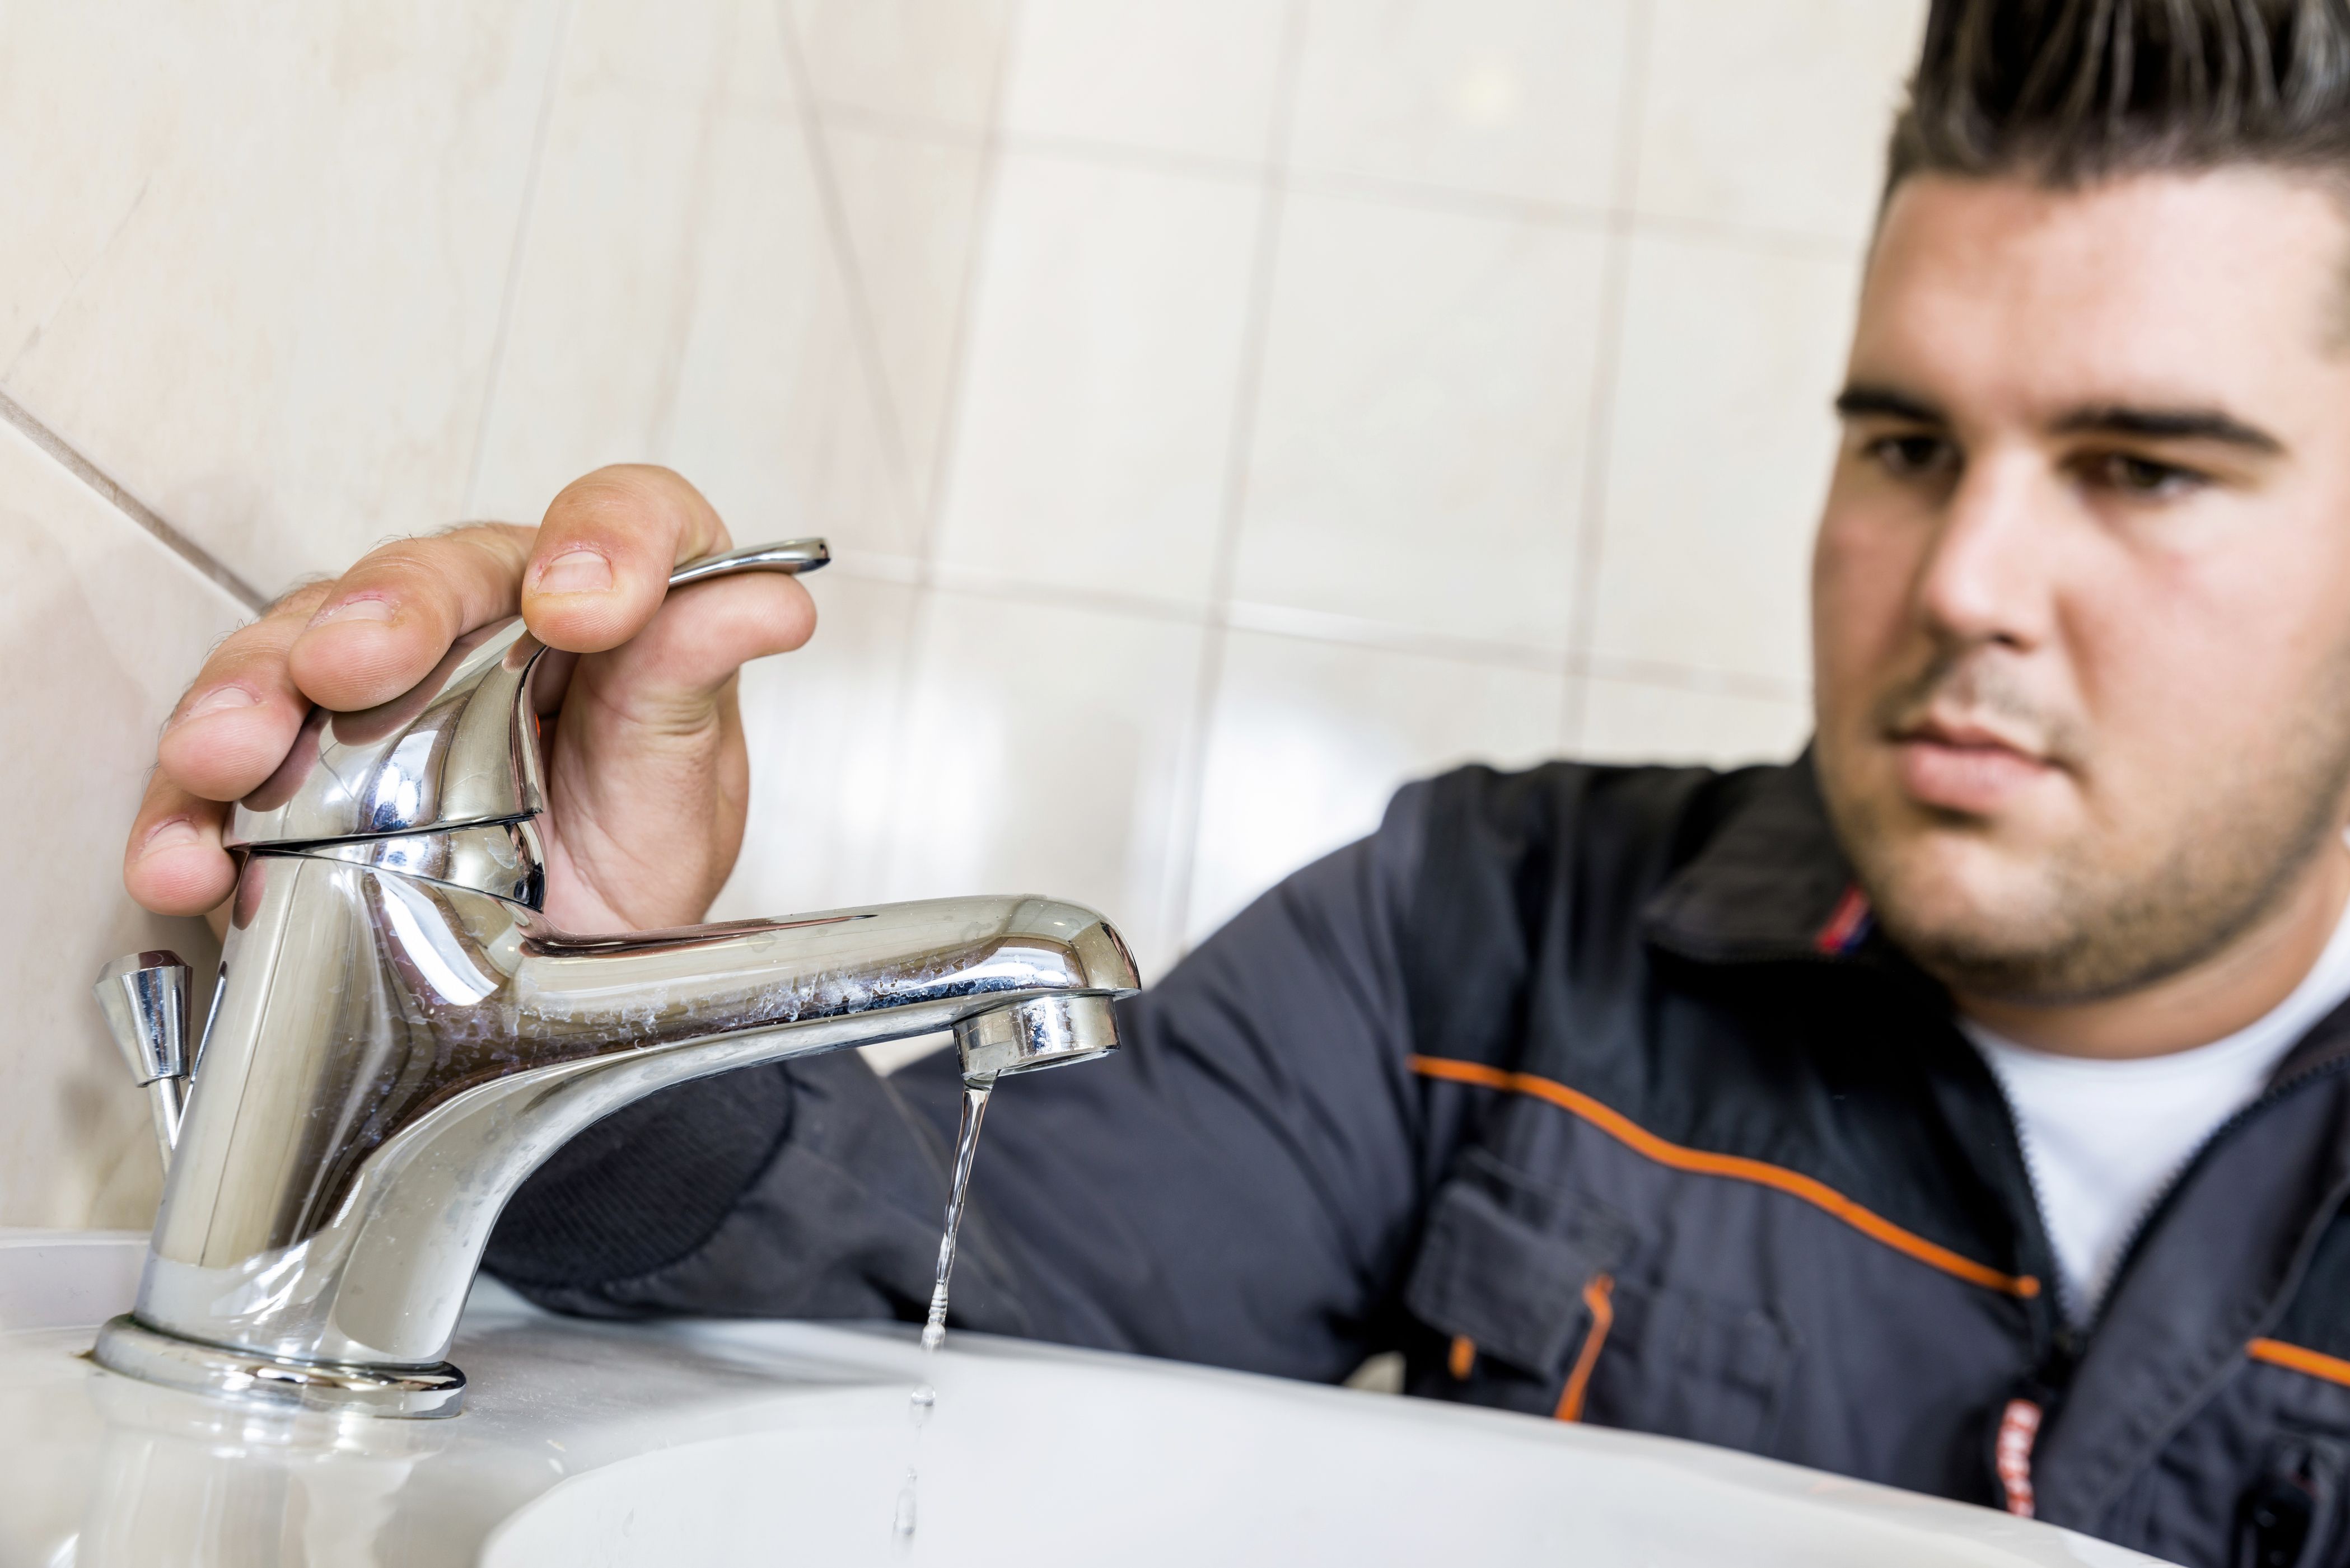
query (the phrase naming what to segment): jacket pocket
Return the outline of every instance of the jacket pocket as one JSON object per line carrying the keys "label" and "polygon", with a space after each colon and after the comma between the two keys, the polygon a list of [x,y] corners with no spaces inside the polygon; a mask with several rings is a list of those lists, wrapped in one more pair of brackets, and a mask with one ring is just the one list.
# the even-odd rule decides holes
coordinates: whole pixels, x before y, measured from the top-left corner
{"label": "jacket pocket", "polygon": [[1474,1150],[1435,1197],[1404,1292],[1404,1307],[1430,1334],[1411,1383],[1412,1391],[1767,1452],[1796,1348],[1792,1334],[1775,1314],[1669,1285],[1646,1275],[1637,1231],[1622,1214],[1576,1191],[1537,1181]]}
{"label": "jacket pocket", "polygon": [[1407,1311],[1440,1333],[1472,1345],[1476,1358],[1495,1360],[1538,1381],[1553,1380],[1587,1324],[1584,1292],[1628,1250],[1628,1227],[1599,1207],[1565,1204],[1480,1153],[1472,1153],[1460,1175],[1439,1189],[1404,1294]]}
{"label": "jacket pocket", "polygon": [[2350,1470],[2350,1450],[2342,1438],[2286,1428],[2272,1442],[2261,1479],[2240,1499],[2232,1568],[2317,1568],[2343,1561],[2339,1552],[2345,1473]]}

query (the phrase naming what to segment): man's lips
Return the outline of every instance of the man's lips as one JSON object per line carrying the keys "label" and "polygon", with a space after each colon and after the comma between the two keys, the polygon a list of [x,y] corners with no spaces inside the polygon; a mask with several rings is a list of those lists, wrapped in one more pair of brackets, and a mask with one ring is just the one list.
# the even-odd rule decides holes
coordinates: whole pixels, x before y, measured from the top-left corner
{"label": "man's lips", "polygon": [[1998,732],[1980,725],[1930,721],[1903,727],[1894,737],[1902,785],[1920,805],[1975,815],[1990,815],[2055,772],[2055,765]]}

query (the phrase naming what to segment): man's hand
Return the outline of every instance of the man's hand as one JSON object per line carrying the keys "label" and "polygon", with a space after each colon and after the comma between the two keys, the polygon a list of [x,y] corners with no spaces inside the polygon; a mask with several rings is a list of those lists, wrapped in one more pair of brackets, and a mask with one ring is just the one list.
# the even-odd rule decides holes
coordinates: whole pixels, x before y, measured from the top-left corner
{"label": "man's hand", "polygon": [[749,766],[736,702],[735,671],[744,660],[800,647],[815,629],[815,607],[795,577],[764,572],[719,579],[665,594],[675,564],[729,547],[726,528],[699,492],[669,470],[630,465],[603,469],[573,483],[556,498],[539,528],[484,524],[379,547],[334,582],[299,587],[216,649],[169,720],[125,855],[125,883],[133,898],[159,914],[202,914],[229,897],[236,870],[221,840],[229,805],[263,783],[285,757],[311,703],[339,711],[364,709],[397,697],[430,671],[459,635],[519,611],[542,643],[583,654],[549,733],[546,915],[559,927],[586,933],[651,929],[698,921],[731,870],[742,841]]}

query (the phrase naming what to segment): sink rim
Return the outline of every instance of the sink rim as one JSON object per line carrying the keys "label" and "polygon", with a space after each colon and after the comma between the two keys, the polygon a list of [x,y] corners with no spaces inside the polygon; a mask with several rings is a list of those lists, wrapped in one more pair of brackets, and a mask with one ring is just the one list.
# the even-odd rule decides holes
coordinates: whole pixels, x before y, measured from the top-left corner
{"label": "sink rim", "polygon": [[[1566,1424],[1479,1407],[1371,1393],[1191,1364],[957,1331],[936,1359],[920,1351],[912,1324],[676,1318],[620,1322],[562,1317],[538,1309],[485,1275],[460,1328],[461,1355],[483,1365],[472,1409],[451,1421],[421,1424],[495,1446],[526,1434],[550,1366],[566,1355],[636,1364],[640,1380],[672,1364],[764,1371],[766,1376],[726,1394],[714,1373],[699,1390],[681,1386],[675,1407],[620,1417],[590,1411],[575,1418],[608,1438],[604,1457],[556,1470],[488,1521],[473,1549],[483,1554],[557,1491],[614,1483],[630,1461],[690,1445],[785,1429],[775,1414],[829,1380],[846,1387],[941,1382],[962,1366],[992,1376],[1012,1363],[1255,1404],[1385,1428],[1423,1443],[1447,1427],[1611,1465],[1660,1466],[1716,1491],[1727,1490],[1930,1536],[1948,1549],[1968,1542],[2015,1563],[2140,1565],[2157,1561],[2109,1543],[1993,1510],[1673,1438]],[[0,1231],[0,1393],[9,1389],[8,1361],[86,1348],[105,1314],[128,1308],[147,1237],[132,1232]],[[116,1386],[99,1405],[151,1412],[152,1420],[193,1428],[231,1420],[231,1407],[128,1381],[80,1360],[80,1376]],[[352,1428],[350,1417],[275,1417],[296,1448],[413,1449],[413,1440]],[[416,1428],[419,1423],[359,1419],[363,1428]],[[795,1380],[796,1369],[821,1367],[830,1377]],[[553,1417],[541,1417],[544,1430],[571,1432]]]}

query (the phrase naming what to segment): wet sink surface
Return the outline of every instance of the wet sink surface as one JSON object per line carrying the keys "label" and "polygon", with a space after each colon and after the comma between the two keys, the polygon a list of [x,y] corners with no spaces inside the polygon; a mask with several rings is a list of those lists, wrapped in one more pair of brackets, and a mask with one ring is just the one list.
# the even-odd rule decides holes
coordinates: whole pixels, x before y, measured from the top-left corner
{"label": "wet sink surface", "polygon": [[[0,1565],[228,1564],[577,1565],[915,1563],[951,1564],[1452,1563],[1613,1565],[2121,1564],[2151,1561],[2026,1521],[1702,1448],[1487,1412],[967,1335],[926,1356],[908,1328],[717,1322],[604,1324],[548,1317],[493,1285],[477,1290],[452,1356],[473,1379],[466,1413],[452,1421],[403,1422],[264,1417],[128,1382],[79,1359],[98,1320],[127,1304],[142,1238],[68,1238],[0,1233]],[[909,1396],[928,1382],[937,1401],[918,1427]],[[914,1532],[892,1530],[910,1501]]]}

